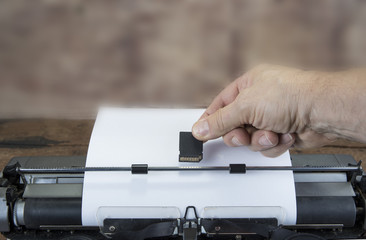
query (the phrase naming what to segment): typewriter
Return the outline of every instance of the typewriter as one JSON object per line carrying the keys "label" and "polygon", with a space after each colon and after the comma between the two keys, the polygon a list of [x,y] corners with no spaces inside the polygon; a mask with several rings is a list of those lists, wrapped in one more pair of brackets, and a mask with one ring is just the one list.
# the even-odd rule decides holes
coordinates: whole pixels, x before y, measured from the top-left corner
{"label": "typewriter", "polygon": [[[263,240],[261,239],[282,240],[343,239],[365,239],[366,224],[365,203],[366,179],[360,163],[357,163],[350,155],[291,155],[292,166],[283,170],[292,170],[294,174],[294,181],[296,193],[297,215],[296,225],[280,225],[277,218],[205,218],[198,215],[194,206],[187,206],[185,215],[181,218],[141,219],[125,218],[105,218],[99,226],[82,226],[82,196],[85,171],[97,169],[85,168],[86,158],[78,156],[62,157],[17,157],[12,159],[2,171],[0,178],[0,232],[9,239],[52,239],[75,240],[110,239],[143,240],[148,239],[181,239],[185,240],[208,239]],[[131,171],[135,174],[145,174],[151,170],[157,170],[144,165],[137,165],[125,170]],[[227,171],[243,173],[252,169],[244,165],[227,167]]]}

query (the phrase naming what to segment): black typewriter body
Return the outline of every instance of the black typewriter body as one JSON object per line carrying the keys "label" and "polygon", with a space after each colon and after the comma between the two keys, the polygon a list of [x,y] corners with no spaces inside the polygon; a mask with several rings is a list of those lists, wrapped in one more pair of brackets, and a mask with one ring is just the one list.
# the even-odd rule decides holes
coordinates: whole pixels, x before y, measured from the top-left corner
{"label": "black typewriter body", "polygon": [[[294,172],[297,203],[297,225],[279,225],[276,218],[236,218],[214,219],[201,218],[197,213],[194,206],[187,206],[185,216],[178,219],[131,219],[105,218],[101,226],[88,227],[82,226],[81,210],[82,206],[82,199],[83,173],[73,173],[49,174],[42,173],[20,174],[16,169],[20,167],[85,167],[85,157],[72,156],[70,157],[23,157],[13,158],[4,169],[0,178],[0,232],[9,239],[19,240],[30,239],[87,240],[112,239],[132,240],[169,239],[194,240],[199,239],[272,240],[366,239],[365,235],[366,229],[366,177],[360,167],[356,170],[347,172],[347,182],[297,182],[297,176]],[[293,166],[360,166],[351,156],[345,155],[291,155]],[[318,171],[319,177],[327,172]],[[258,191],[266,191],[265,188]]]}

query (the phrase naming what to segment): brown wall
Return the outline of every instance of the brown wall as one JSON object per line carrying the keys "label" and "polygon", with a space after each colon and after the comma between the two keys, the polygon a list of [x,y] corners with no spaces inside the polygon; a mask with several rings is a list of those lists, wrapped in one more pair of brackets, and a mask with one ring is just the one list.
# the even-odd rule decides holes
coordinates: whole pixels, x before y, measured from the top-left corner
{"label": "brown wall", "polygon": [[206,106],[223,87],[249,68],[259,63],[267,62],[311,69],[338,69],[365,64],[366,37],[364,25],[366,16],[366,5],[364,1],[322,0],[273,0],[269,1],[253,0],[210,1],[146,0],[127,1],[61,0],[8,1],[2,0],[0,10],[0,118],[32,116],[52,116],[68,118],[93,117],[97,106],[102,102],[146,106],[182,106],[189,107]]}

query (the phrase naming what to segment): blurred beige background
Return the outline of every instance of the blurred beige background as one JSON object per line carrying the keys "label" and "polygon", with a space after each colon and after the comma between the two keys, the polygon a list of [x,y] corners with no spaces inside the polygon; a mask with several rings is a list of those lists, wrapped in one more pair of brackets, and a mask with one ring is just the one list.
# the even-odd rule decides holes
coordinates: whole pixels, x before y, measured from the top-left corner
{"label": "blurred beige background", "polygon": [[108,104],[131,106],[177,107],[205,107],[223,87],[254,65],[265,62],[300,67],[306,69],[337,70],[366,65],[366,2],[354,0],[262,0],[232,0],[226,1],[214,0],[188,1],[168,0],[103,1],[85,0],[22,0],[12,1],[0,0],[0,118],[48,117],[65,118],[94,118],[97,105]]}

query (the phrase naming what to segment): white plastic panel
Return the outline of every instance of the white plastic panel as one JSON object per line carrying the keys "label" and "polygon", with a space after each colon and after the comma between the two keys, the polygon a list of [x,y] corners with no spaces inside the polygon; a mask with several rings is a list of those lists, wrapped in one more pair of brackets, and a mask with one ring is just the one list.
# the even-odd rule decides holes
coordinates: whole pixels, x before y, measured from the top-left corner
{"label": "white plastic panel", "polygon": [[244,218],[276,218],[280,223],[285,222],[286,217],[286,213],[282,207],[278,207],[272,206],[274,207],[264,206],[254,206],[250,207],[205,207],[201,218],[233,218],[233,216]]}
{"label": "white plastic panel", "polygon": [[346,173],[336,173],[338,172],[332,173],[326,173],[322,172],[324,173],[296,173],[294,174],[294,178],[295,182],[347,182],[347,177]]}
{"label": "white plastic panel", "polygon": [[118,206],[114,207],[100,207],[97,211],[96,217],[97,217],[99,227],[102,227],[104,219],[130,219],[132,215],[136,219],[153,218],[160,218],[175,219],[180,218],[181,215],[179,209],[175,207],[125,207]]}

